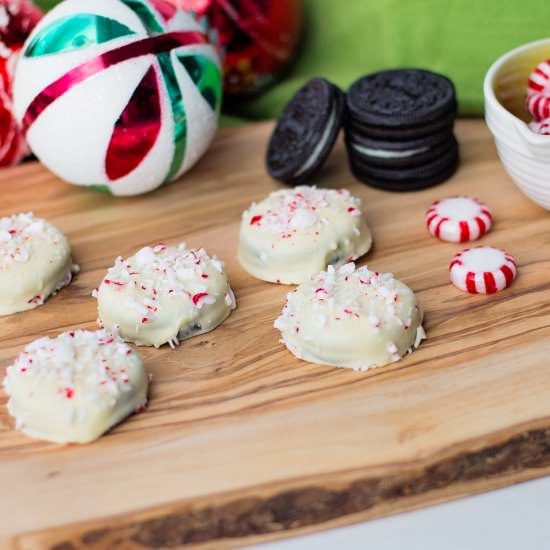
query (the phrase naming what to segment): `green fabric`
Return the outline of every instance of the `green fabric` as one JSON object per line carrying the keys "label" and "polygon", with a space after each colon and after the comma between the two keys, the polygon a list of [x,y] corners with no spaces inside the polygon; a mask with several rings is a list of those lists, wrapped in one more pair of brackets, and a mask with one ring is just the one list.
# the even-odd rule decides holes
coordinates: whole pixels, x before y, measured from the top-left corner
{"label": "green fabric", "polygon": [[550,36],[550,0],[378,0],[304,0],[304,11],[306,26],[302,51],[286,79],[267,93],[241,106],[238,113],[253,118],[276,116],[293,92],[308,78],[319,75],[327,77],[345,89],[358,77],[366,73],[386,68],[413,66],[430,69],[448,75],[456,84],[461,114],[477,115],[482,113],[483,105],[482,83],[485,73],[494,60],[508,50],[527,42]]}
{"label": "green fabric", "polygon": [[39,6],[42,10],[46,11],[50,9],[60,1],[56,0],[35,0],[35,4]]}
{"label": "green fabric", "polygon": [[[550,34],[550,0],[392,0],[303,0],[305,29],[301,48],[293,65],[283,81],[258,97],[243,99],[237,106],[233,114],[254,119],[275,117],[297,88],[312,76],[325,76],[345,89],[360,75],[380,69],[404,66],[415,66],[431,69],[447,75],[456,83],[461,114],[477,115],[482,113],[483,103],[482,85],[484,74],[493,61],[504,52],[523,43],[546,37]],[[47,7],[56,3],[51,0],[38,0],[40,5]],[[236,120],[224,117],[223,123]]]}

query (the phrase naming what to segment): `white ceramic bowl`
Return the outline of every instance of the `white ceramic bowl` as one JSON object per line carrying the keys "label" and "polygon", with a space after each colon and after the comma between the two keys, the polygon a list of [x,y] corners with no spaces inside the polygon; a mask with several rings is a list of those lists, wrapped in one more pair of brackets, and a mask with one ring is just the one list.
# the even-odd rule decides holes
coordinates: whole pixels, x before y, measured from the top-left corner
{"label": "white ceramic bowl", "polygon": [[491,66],[484,80],[485,112],[486,122],[495,139],[498,153],[508,173],[520,189],[532,200],[546,209],[550,211],[550,136],[537,135],[527,127],[529,116],[525,108],[525,102],[528,78],[535,67],[542,61],[550,58],[550,38],[524,45],[507,53],[501,57]]}

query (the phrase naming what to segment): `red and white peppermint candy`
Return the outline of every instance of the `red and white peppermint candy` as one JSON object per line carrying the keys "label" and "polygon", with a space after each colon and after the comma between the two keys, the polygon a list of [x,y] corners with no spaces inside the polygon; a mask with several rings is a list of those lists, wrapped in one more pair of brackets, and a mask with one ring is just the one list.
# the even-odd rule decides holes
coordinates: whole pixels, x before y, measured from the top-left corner
{"label": "red and white peppermint candy", "polygon": [[550,135],[550,119],[539,121],[531,121],[528,125],[529,129],[534,132],[541,135]]}
{"label": "red and white peppermint candy", "polygon": [[550,118],[550,61],[544,61],[538,65],[529,77],[526,104],[527,109],[536,120],[539,121]]}
{"label": "red and white peppermint candy", "polygon": [[540,63],[530,75],[528,83],[528,95],[541,93],[550,97],[550,60],[547,60]]}
{"label": "red and white peppermint candy", "polygon": [[451,261],[449,269],[451,282],[459,289],[473,294],[491,294],[509,287],[517,275],[517,264],[514,258],[503,250],[487,246],[481,246],[459,252]]}
{"label": "red and white peppermint candy", "polygon": [[477,199],[465,196],[455,196],[436,201],[427,210],[425,219],[430,234],[441,240],[451,242],[464,242],[477,240],[491,229],[493,216],[489,207]]}
{"label": "red and white peppermint candy", "polygon": [[526,100],[526,107],[530,114],[534,117],[535,121],[541,121],[550,118],[550,96],[547,96],[541,93],[536,93],[528,96]]}

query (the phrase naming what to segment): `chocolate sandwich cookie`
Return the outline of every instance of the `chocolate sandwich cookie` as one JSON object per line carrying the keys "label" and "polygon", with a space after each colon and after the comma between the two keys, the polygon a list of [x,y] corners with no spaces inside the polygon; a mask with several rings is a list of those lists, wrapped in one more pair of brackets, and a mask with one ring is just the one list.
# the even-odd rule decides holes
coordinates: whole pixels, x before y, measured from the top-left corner
{"label": "chocolate sandwich cookie", "polygon": [[349,128],[346,132],[346,144],[350,155],[374,166],[393,168],[408,168],[427,164],[439,158],[457,145],[455,139],[447,132],[442,132],[414,140],[388,141],[373,139],[356,133]]}
{"label": "chocolate sandwich cookie", "polygon": [[456,170],[459,158],[458,145],[453,137],[454,142],[448,151],[436,159],[426,164],[410,168],[389,168],[374,166],[357,156],[351,155],[349,157],[351,171],[357,179],[373,187],[389,191],[414,191],[424,189],[439,184],[452,176]]}
{"label": "chocolate sandwich cookie", "polygon": [[433,134],[446,133],[450,134],[453,132],[455,120],[457,115],[457,107],[456,102],[451,109],[435,119],[422,124],[407,126],[403,125],[398,127],[366,124],[352,117],[348,110],[348,118],[346,122],[347,129],[352,130],[357,133],[370,138],[392,141],[419,139]]}
{"label": "chocolate sandwich cookie", "polygon": [[312,176],[322,165],[328,156],[335,142],[342,125],[345,108],[344,93],[336,86],[323,78],[314,78],[305,84],[294,96],[285,108],[271,136],[266,155],[266,168],[271,177],[291,185],[299,185]]}
{"label": "chocolate sandwich cookie", "polygon": [[456,103],[456,95],[453,83],[444,76],[420,69],[398,69],[378,72],[361,78],[354,83],[350,88],[347,95],[347,107],[352,119],[362,124],[378,126],[389,128],[419,126],[438,119],[452,110]]}
{"label": "chocolate sandwich cookie", "polygon": [[346,144],[352,172],[359,180],[372,186],[393,191],[408,191],[422,189],[442,182],[455,172],[458,162],[458,146],[453,131],[457,110],[455,87],[448,78],[423,69],[398,69],[379,72],[365,76],[356,81],[348,91],[346,102]]}

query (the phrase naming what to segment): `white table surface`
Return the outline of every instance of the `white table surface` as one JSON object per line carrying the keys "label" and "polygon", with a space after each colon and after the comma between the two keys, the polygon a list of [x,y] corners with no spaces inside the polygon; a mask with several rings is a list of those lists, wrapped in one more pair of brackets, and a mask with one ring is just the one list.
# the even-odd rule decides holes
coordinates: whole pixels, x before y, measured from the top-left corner
{"label": "white table surface", "polygon": [[257,550],[327,550],[331,549],[370,550],[544,550],[550,550],[550,477],[548,477],[484,494],[369,522],[258,546]]}

